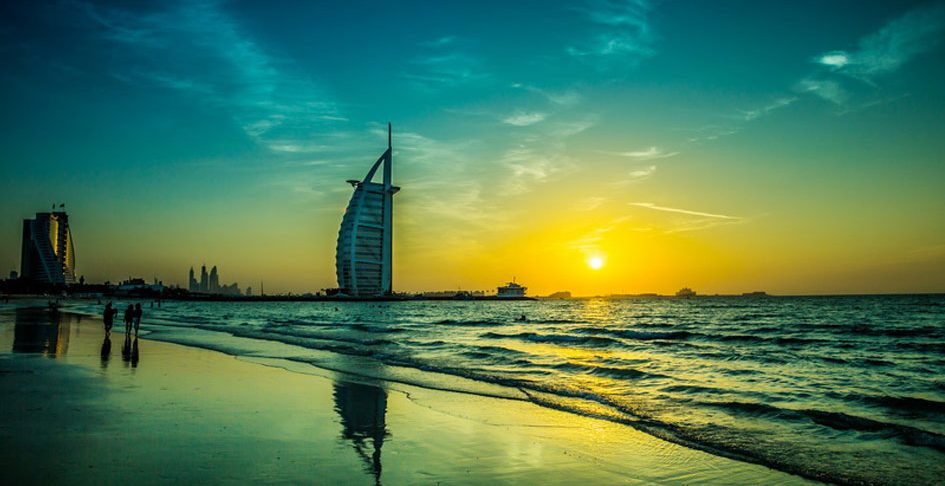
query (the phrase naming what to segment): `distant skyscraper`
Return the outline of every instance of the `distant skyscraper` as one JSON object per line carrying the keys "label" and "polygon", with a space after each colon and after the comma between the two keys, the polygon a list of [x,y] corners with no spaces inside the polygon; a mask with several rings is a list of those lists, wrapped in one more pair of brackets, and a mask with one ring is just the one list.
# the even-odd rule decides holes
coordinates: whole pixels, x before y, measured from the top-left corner
{"label": "distant skyscraper", "polygon": [[191,267],[189,272],[188,285],[188,291],[193,292],[197,292],[199,289],[199,287],[195,277],[194,267]]}
{"label": "distant skyscraper", "polygon": [[208,273],[205,265],[201,265],[201,276],[199,286],[199,291],[204,293],[208,292],[209,288]]}
{"label": "distant skyscraper", "polygon": [[[336,251],[336,271],[339,287],[342,293],[354,296],[382,296],[392,293],[392,197],[400,188],[392,185],[392,154],[391,127],[389,123],[388,148],[373,165],[363,180],[347,180],[355,189],[345,212],[339,232]],[[383,163],[383,183],[373,182],[374,174]]]}
{"label": "distant skyscraper", "polygon": [[24,219],[21,258],[21,277],[40,282],[59,284],[71,284],[76,282],[75,269],[75,252],[67,215],[64,211],[37,213],[35,219]]}
{"label": "distant skyscraper", "polygon": [[217,266],[213,266],[208,275],[206,265],[201,265],[201,274],[199,283],[195,278],[193,266],[190,270],[188,281],[188,290],[191,292],[205,293],[217,295],[232,296],[237,296],[242,294],[237,283],[225,284],[220,284],[220,276]]}
{"label": "distant skyscraper", "polygon": [[216,294],[220,292],[220,288],[218,271],[216,266],[213,266],[210,272],[208,282],[208,293]]}

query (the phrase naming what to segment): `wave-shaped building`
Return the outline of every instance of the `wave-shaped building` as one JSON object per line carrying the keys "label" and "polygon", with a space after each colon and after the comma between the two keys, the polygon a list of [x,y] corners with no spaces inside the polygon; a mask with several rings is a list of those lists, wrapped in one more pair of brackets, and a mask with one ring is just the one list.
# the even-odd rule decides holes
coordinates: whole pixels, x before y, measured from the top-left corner
{"label": "wave-shaped building", "polygon": [[35,219],[25,219],[23,223],[23,230],[21,260],[21,277],[38,282],[57,284],[71,284],[76,282],[75,269],[75,251],[66,211],[36,213]]}
{"label": "wave-shaped building", "polygon": [[[355,188],[341,222],[336,249],[336,271],[340,294],[358,297],[376,297],[390,295],[392,291],[392,236],[393,196],[400,188],[392,185],[392,151],[391,128],[388,124],[388,148],[373,165],[362,180],[347,180]],[[377,170],[382,168],[382,182],[373,182]]]}

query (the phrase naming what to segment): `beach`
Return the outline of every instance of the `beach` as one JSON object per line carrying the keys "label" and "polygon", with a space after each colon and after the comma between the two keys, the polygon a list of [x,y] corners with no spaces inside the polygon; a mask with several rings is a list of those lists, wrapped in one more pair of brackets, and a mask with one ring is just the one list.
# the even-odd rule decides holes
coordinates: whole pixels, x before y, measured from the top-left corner
{"label": "beach", "polygon": [[392,484],[573,483],[606,484],[676,483],[727,484],[800,484],[806,480],[759,465],[727,459],[660,440],[621,424],[566,413],[527,402],[424,388],[351,375],[285,361],[243,359],[214,351],[139,338],[137,359],[122,359],[123,333],[113,330],[109,355],[103,356],[103,325],[97,318],[44,310],[4,310],[0,316],[0,396],[0,443],[5,453],[0,460],[9,483],[71,483],[254,482],[340,484]]}

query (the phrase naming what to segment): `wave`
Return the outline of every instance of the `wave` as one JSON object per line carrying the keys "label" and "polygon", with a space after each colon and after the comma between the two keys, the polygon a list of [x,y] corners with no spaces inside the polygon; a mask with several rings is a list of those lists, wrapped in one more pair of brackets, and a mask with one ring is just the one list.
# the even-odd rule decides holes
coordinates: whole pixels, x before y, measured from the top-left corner
{"label": "wave", "polygon": [[453,325],[458,326],[481,327],[488,327],[503,326],[507,324],[501,321],[483,320],[463,320],[445,319],[434,322],[435,325]]}
{"label": "wave", "polygon": [[889,438],[895,439],[902,443],[912,446],[931,448],[945,453],[945,436],[932,432],[905,425],[883,422],[838,412],[830,412],[815,410],[802,410],[801,412],[816,423],[838,430],[853,430],[859,432],[879,433]]}
{"label": "wave", "polygon": [[650,331],[618,330],[610,329],[593,330],[621,338],[646,341],[651,340],[684,340],[699,334],[686,331],[670,331],[666,332]]}
{"label": "wave", "polygon": [[678,392],[687,393],[710,394],[719,394],[717,395],[733,393],[732,391],[713,387],[694,385],[672,385],[660,388],[660,392],[665,392],[674,393]]}
{"label": "wave", "polygon": [[890,410],[907,414],[922,413],[945,414],[945,402],[925,398],[904,396],[874,395],[846,394],[842,396],[843,399],[856,401],[873,406],[878,406]]}
{"label": "wave", "polygon": [[585,365],[574,363],[561,363],[563,364],[552,365],[553,368],[574,373],[588,374],[595,376],[603,376],[618,379],[632,379],[634,380],[652,378],[661,378],[666,376],[664,375],[642,371],[632,368],[625,368]]}
{"label": "wave", "polygon": [[874,327],[862,325],[857,325],[847,329],[847,333],[858,335],[885,337],[940,337],[942,329],[936,326],[927,326],[906,328],[892,327]]}
{"label": "wave", "polygon": [[525,332],[508,334],[495,332],[488,332],[480,335],[480,337],[491,339],[513,339],[531,342],[543,343],[606,346],[619,345],[624,344],[618,340],[600,336],[582,336],[567,334],[541,334],[533,332]]}
{"label": "wave", "polygon": [[945,436],[937,433],[902,424],[885,422],[840,412],[832,412],[813,409],[799,409],[783,408],[759,402],[748,402],[726,401],[724,402],[701,402],[699,404],[721,409],[731,413],[769,419],[774,418],[785,420],[808,420],[814,423],[836,430],[878,434],[884,437],[896,440],[906,445],[931,448],[945,453]]}

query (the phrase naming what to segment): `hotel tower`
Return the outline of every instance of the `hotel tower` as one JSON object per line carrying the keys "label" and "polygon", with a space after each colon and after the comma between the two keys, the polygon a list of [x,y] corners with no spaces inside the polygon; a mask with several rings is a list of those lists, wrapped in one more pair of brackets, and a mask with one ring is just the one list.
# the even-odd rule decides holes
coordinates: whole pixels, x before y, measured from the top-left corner
{"label": "hotel tower", "polygon": [[[392,156],[391,127],[388,123],[388,148],[373,165],[362,180],[347,180],[355,188],[342,220],[337,242],[336,257],[336,272],[340,293],[356,297],[375,297],[389,295],[392,291],[392,197],[400,188],[392,185]],[[375,174],[382,165],[382,182],[373,182]]]}
{"label": "hotel tower", "polygon": [[71,284],[76,282],[75,269],[75,252],[67,215],[64,211],[36,213],[35,219],[25,219],[23,223],[23,230],[21,260],[21,277],[38,282],[57,284]]}

